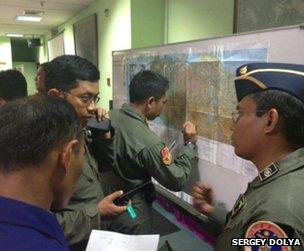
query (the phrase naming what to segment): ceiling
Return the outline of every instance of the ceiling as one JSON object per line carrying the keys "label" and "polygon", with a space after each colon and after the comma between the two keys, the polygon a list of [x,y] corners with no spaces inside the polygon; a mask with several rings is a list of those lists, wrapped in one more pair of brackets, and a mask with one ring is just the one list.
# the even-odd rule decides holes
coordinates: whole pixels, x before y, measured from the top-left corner
{"label": "ceiling", "polygon": [[[36,0],[32,1],[26,0],[0,0],[0,36],[5,36],[6,33],[20,33],[31,38],[34,34],[36,38],[37,37],[46,33],[52,29],[55,28],[66,21],[70,18],[96,1],[97,0],[67,0],[63,1],[57,0],[48,0],[40,1]],[[42,17],[42,21],[37,23],[33,22],[26,22],[16,21],[15,19],[17,15],[22,15],[24,10],[28,10],[43,11],[45,12]]]}

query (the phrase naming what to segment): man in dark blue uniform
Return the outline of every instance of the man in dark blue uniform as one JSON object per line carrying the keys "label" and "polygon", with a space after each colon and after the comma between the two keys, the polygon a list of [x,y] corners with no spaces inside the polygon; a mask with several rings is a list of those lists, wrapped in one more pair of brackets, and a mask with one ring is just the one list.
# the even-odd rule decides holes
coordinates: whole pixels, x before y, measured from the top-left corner
{"label": "man in dark blue uniform", "polygon": [[47,251],[68,250],[67,244],[61,228],[54,215],[49,211],[51,207],[58,209],[64,207],[73,192],[73,188],[81,173],[84,155],[84,141],[81,126],[76,113],[72,106],[65,100],[54,97],[39,97],[38,96],[11,102],[0,108],[0,250],[43,250]]}

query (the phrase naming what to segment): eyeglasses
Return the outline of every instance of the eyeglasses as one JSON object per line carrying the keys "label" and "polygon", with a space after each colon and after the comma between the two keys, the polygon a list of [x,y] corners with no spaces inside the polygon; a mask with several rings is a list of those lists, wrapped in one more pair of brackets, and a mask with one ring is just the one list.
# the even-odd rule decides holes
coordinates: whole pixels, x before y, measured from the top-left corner
{"label": "eyeglasses", "polygon": [[100,98],[98,95],[94,96],[90,95],[87,94],[78,96],[73,94],[68,91],[62,91],[62,92],[70,94],[70,95],[75,97],[81,100],[83,103],[88,105],[92,103],[93,101],[95,105],[96,104],[99,102]]}
{"label": "eyeglasses", "polygon": [[231,113],[231,117],[233,122],[236,123],[239,119],[244,113],[265,113],[269,111],[270,110],[267,110],[263,109],[265,110],[257,109],[259,110],[251,111],[241,111],[237,110],[237,111]]}

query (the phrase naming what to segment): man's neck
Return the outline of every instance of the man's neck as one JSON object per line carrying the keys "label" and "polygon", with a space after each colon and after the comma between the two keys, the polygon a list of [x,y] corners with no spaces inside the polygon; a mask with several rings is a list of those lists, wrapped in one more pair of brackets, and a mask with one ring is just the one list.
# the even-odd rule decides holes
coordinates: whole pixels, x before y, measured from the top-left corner
{"label": "man's neck", "polygon": [[257,166],[258,172],[260,172],[266,168],[266,167],[272,163],[278,162],[279,161],[286,156],[299,148],[298,146],[291,145],[289,144],[285,141],[281,142],[274,142],[271,144],[263,144],[268,147],[261,147],[259,154],[254,158],[250,160]]}
{"label": "man's neck", "polygon": [[130,101],[130,106],[131,106],[133,110],[145,118],[146,118],[146,115],[144,106],[140,104],[136,103],[131,103]]}
{"label": "man's neck", "polygon": [[49,210],[53,196],[51,191],[50,186],[44,178],[40,175],[28,170],[23,170],[21,171],[17,171],[10,174],[6,174],[0,173],[0,196],[6,197],[20,201],[40,207],[46,210]]}

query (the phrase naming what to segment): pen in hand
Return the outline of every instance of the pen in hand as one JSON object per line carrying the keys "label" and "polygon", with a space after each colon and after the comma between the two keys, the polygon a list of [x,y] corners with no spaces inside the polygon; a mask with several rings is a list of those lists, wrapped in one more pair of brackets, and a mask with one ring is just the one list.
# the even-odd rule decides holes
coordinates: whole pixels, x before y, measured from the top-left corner
{"label": "pen in hand", "polygon": [[173,140],[169,147],[169,151],[171,151],[174,147],[176,143],[176,140]]}

